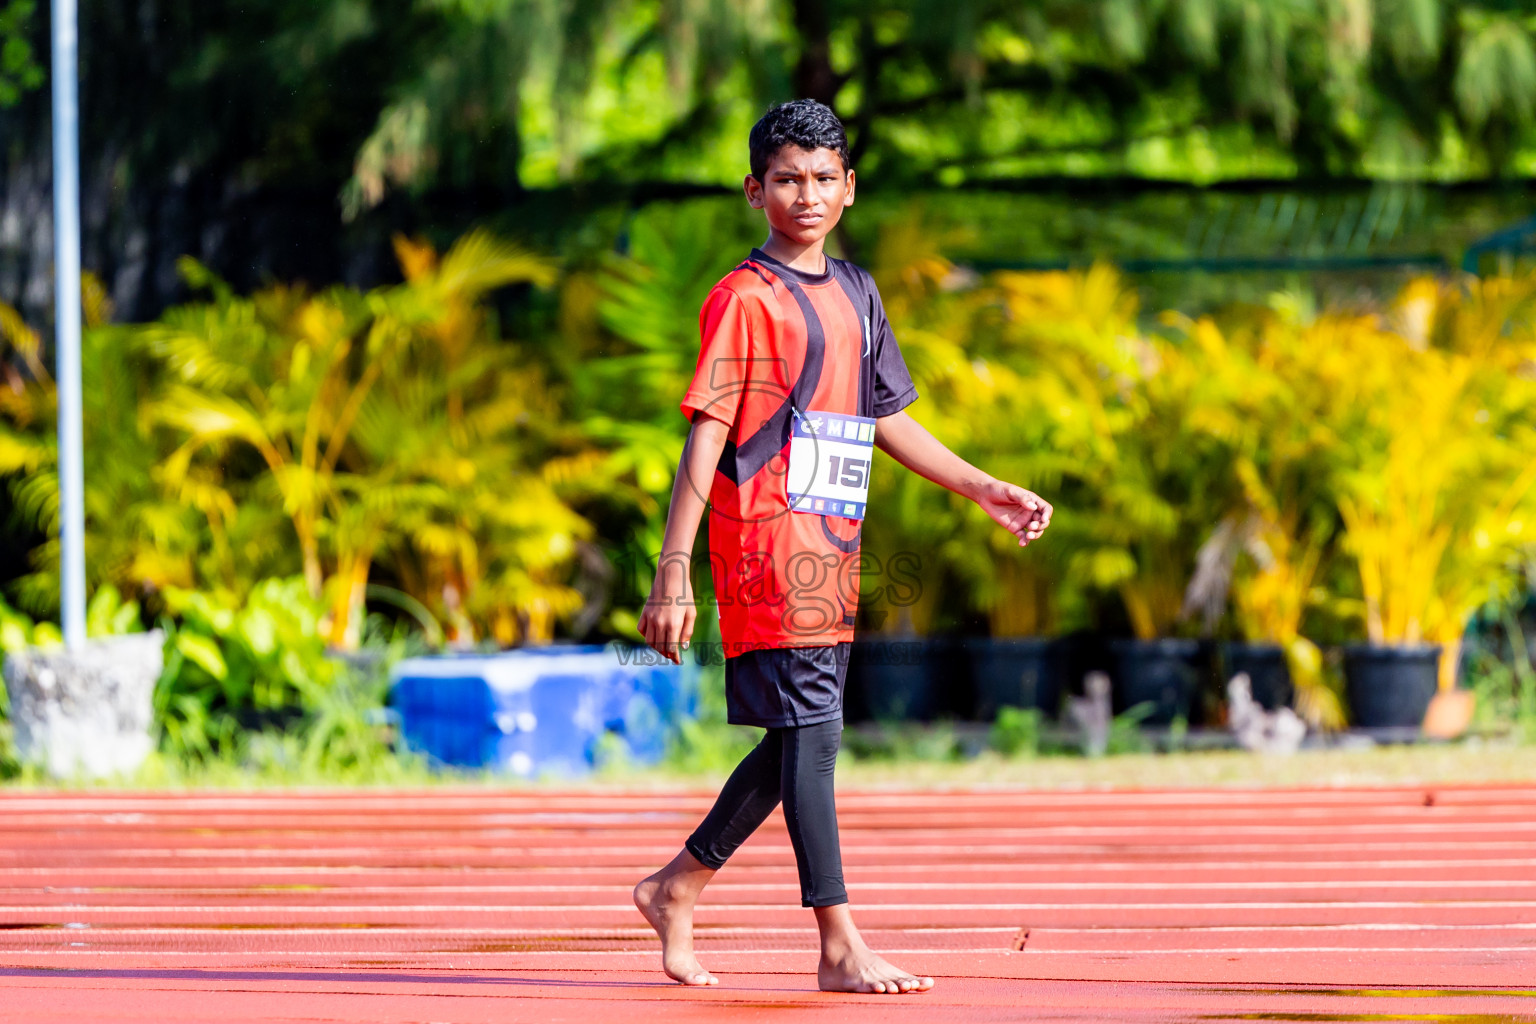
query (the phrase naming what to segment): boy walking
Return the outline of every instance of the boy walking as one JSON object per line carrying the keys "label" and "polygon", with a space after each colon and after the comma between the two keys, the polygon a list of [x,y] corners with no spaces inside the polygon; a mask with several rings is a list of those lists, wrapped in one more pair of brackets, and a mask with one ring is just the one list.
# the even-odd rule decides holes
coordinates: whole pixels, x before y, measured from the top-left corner
{"label": "boy walking", "polygon": [[865,944],[853,922],[843,881],[832,778],[842,730],[842,692],[858,597],[857,564],[872,450],[876,444],[907,468],[976,502],[1024,545],[1043,535],[1053,508],[1030,491],[988,476],[948,450],[902,410],[918,397],[869,274],[823,253],[825,238],[854,199],[855,181],[843,126],[827,106],[803,99],[773,108],[754,126],[749,139],[751,174],[743,181],[747,200],[768,219],[768,239],[711,291],[701,313],[701,349],[695,374],[680,406],[692,423],[672,495],[658,572],[639,627],[648,644],[679,664],[696,622],[688,564],[707,497],[711,570],[719,609],[729,722],[765,728],[766,736],[733,772],[708,815],[669,864],[637,885],[634,902],[662,938],[664,971],[684,985],[717,984],[692,953],[692,911],[709,880],[781,801],[797,863],[803,906],[813,908],[822,940],[818,977],[821,990],[875,993],[926,991],[934,983],[883,961]]}

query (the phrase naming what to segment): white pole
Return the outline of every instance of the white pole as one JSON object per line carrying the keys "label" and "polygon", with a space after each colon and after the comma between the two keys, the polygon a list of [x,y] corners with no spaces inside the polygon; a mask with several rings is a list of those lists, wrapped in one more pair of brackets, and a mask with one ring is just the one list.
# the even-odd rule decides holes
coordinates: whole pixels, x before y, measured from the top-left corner
{"label": "white pole", "polygon": [[52,0],[52,62],[56,355],[56,379],[58,399],[58,472],[60,493],[61,577],[61,612],[63,633],[68,648],[79,649],[85,641],[85,583],[81,393],[81,314],[78,119],[78,69],[77,0]]}

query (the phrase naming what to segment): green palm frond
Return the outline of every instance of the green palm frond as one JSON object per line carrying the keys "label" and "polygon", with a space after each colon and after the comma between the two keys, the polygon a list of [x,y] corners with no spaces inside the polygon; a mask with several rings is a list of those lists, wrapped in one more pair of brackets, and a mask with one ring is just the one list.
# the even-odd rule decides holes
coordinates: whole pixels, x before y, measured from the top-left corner
{"label": "green palm frond", "polygon": [[32,433],[21,433],[0,425],[0,476],[17,473],[26,474],[34,473],[44,466],[52,466],[56,460],[56,441],[51,443],[47,435],[41,437]]}
{"label": "green palm frond", "polygon": [[[41,381],[47,381],[49,376],[40,359],[41,339],[37,332],[28,325],[15,308],[0,301],[0,338],[23,362],[34,377]],[[0,349],[0,358],[5,355]]]}
{"label": "green palm frond", "polygon": [[1495,116],[1516,124],[1528,124],[1536,113],[1536,43],[1527,29],[1508,15],[1492,14],[1479,17],[1469,14],[1468,37],[1461,54],[1454,85],[1455,93],[1462,113],[1474,127],[1481,127]]}
{"label": "green palm frond", "polygon": [[11,482],[11,493],[15,511],[21,521],[50,535],[57,535],[59,518],[58,481],[55,469],[50,465],[27,474]]}
{"label": "green palm frond", "polygon": [[[535,557],[538,571],[559,575],[573,556],[567,538],[590,535],[590,527],[538,479],[549,427],[560,411],[540,376],[520,363],[517,348],[496,337],[483,300],[491,290],[515,283],[550,284],[556,272],[548,260],[481,230],[463,237],[441,257],[424,242],[396,239],[406,283],[362,293],[341,286],[314,293],[278,286],[238,299],[219,282],[207,281],[214,301],[182,307],[136,333],[135,344],[169,371],[142,418],[145,427],[175,440],[156,466],[154,477],[202,515],[213,542],[195,560],[202,570],[249,580],[257,569],[300,566],[312,594],[326,598],[332,643],[356,644],[371,563],[381,562],[417,602],[459,624],[441,604],[447,583],[476,608],[487,608],[477,595],[487,579]],[[554,626],[542,613],[529,619],[541,631]],[[498,623],[522,613],[502,608],[492,616]],[[149,532],[164,532],[171,523],[145,520]],[[289,528],[269,534],[285,518]]]}
{"label": "green palm frond", "polygon": [[164,361],[171,370],[188,384],[217,389],[230,389],[250,381],[253,358],[269,347],[270,339],[265,329],[257,322],[253,304],[240,302],[218,310],[202,307],[184,307],[168,311],[160,322],[144,327],[135,337],[149,353]]}
{"label": "green palm frond", "polygon": [[164,396],[148,405],[148,413],[152,421],[184,432],[199,445],[230,439],[243,441],[255,448],[274,465],[282,461],[264,424],[256,411],[238,400],[220,393],[200,390],[184,385],[177,385],[167,390]]}
{"label": "green palm frond", "polygon": [[436,287],[465,301],[475,301],[487,292],[510,284],[531,283],[546,288],[556,280],[556,269],[550,261],[521,246],[499,238],[484,229],[469,232],[456,241],[442,258],[436,273],[434,283]]}

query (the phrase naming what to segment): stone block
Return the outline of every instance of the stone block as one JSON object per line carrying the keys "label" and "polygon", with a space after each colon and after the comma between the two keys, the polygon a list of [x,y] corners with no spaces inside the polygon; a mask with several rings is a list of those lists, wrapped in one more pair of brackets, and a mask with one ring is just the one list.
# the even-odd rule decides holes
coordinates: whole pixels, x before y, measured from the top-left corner
{"label": "stone block", "polygon": [[3,672],[9,696],[17,753],[22,762],[40,764],[55,779],[82,776],[98,777],[131,772],[139,766],[152,748],[153,691],[163,668],[163,634],[159,630],[90,640],[80,651],[27,649],[6,655]]}

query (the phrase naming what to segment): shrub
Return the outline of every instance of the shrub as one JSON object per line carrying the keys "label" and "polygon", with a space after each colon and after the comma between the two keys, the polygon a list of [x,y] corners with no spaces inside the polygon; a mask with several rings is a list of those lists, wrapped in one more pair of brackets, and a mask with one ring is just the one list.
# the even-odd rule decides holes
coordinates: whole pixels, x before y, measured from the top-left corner
{"label": "shrub", "polygon": [[1004,706],[999,709],[989,734],[989,742],[993,749],[1008,757],[1033,756],[1040,750],[1041,712],[1036,708],[1021,708],[1010,706]]}

